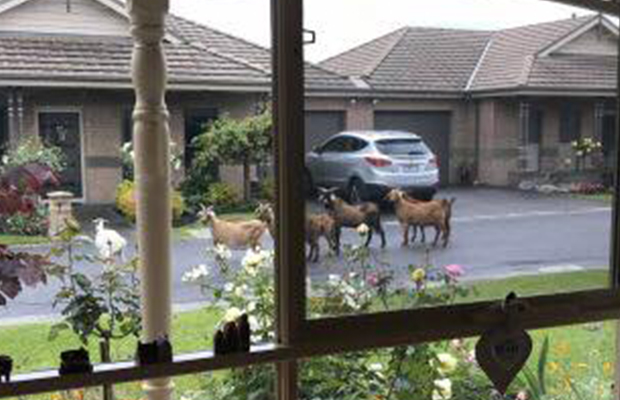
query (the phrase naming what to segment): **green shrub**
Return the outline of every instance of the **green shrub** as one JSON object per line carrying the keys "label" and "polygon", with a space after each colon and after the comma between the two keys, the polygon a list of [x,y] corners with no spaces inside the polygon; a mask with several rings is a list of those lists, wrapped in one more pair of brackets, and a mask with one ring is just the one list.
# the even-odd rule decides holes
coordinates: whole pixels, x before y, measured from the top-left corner
{"label": "green shrub", "polygon": [[2,158],[2,167],[8,169],[34,163],[38,163],[46,165],[55,172],[61,172],[65,167],[65,157],[62,151],[59,147],[45,144],[40,140],[38,136],[33,136],[21,140],[15,148],[8,151],[6,155]]}
{"label": "green shrub", "polygon": [[7,234],[15,235],[34,236],[47,234],[49,221],[48,217],[49,213],[47,207],[43,205],[37,205],[32,211],[24,213],[20,212],[14,214],[8,217],[4,218],[0,221],[0,232]]}
{"label": "green shrub", "polygon": [[239,204],[239,196],[234,187],[229,184],[222,182],[218,182],[211,185],[210,186],[204,199],[205,204],[221,209],[229,209]]}
{"label": "green shrub", "polygon": [[[124,217],[133,222],[136,220],[136,207],[135,184],[133,181],[125,180],[117,187],[116,196],[116,206],[119,211]],[[171,199],[172,207],[173,221],[178,221],[185,211],[185,202],[180,192],[176,190],[172,189],[172,194]]]}
{"label": "green shrub", "polygon": [[260,199],[272,202],[275,200],[275,179],[271,177],[267,178],[260,182],[259,189],[259,193]]}

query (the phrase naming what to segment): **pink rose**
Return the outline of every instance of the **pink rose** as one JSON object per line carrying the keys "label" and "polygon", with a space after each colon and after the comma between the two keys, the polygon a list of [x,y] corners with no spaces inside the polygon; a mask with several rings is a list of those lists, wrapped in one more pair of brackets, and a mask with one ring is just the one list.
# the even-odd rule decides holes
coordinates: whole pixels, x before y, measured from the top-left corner
{"label": "pink rose", "polygon": [[452,264],[444,267],[445,272],[449,275],[450,278],[455,279],[463,275],[464,273],[464,268],[460,265],[456,264]]}

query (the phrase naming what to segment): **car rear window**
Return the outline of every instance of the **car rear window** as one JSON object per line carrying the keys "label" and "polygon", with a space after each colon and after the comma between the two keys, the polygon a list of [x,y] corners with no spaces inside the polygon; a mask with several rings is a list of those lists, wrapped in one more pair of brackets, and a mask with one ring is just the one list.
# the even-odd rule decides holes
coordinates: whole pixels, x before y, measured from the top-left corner
{"label": "car rear window", "polygon": [[402,139],[384,139],[376,141],[376,146],[381,153],[392,155],[423,155],[428,153],[428,149],[421,139],[408,139],[404,138]]}

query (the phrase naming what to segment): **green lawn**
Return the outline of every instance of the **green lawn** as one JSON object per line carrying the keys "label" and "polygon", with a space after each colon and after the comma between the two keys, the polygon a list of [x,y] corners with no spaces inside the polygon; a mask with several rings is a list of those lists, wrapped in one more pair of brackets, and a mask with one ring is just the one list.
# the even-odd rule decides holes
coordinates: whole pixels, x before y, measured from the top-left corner
{"label": "green lawn", "polygon": [[[41,323],[13,326],[0,326],[0,353],[14,356],[16,373],[48,368],[55,368],[58,364],[58,355],[63,350],[79,347],[80,343],[70,331],[63,331],[57,339],[51,342],[47,340],[50,323]],[[570,349],[570,362],[589,362],[592,350],[601,352],[596,362],[614,362],[615,334],[616,322],[606,322],[602,324],[593,324],[541,330],[532,332],[536,345],[531,363],[537,362],[538,347],[546,336],[551,340],[551,360],[559,359],[561,350]],[[607,274],[603,271],[593,271],[513,278],[476,283],[476,292],[468,297],[464,301],[499,299],[512,290],[521,295],[547,293],[570,290],[580,290],[604,287]],[[201,310],[178,313],[173,317],[173,345],[176,353],[192,352],[211,347],[210,337],[221,314],[219,310],[212,308],[206,308]],[[129,338],[113,346],[113,359],[120,360],[132,358],[135,347],[135,338]],[[179,393],[199,388],[201,375],[194,375],[185,377],[175,378],[175,390]],[[118,399],[138,399],[143,397],[139,383],[117,385]],[[98,353],[97,343],[93,342],[88,344],[91,355],[96,362]],[[93,399],[98,398],[96,389],[91,389],[88,398]],[[41,395],[37,399],[49,399],[49,396]]]}
{"label": "green lawn", "polygon": [[579,199],[592,200],[599,201],[610,205],[613,200],[613,193],[605,192],[606,193],[589,194],[591,195],[581,194],[576,194],[572,196]]}
{"label": "green lawn", "polygon": [[0,244],[9,245],[21,245],[40,244],[49,243],[49,238],[42,236],[26,236],[12,235],[0,234]]}

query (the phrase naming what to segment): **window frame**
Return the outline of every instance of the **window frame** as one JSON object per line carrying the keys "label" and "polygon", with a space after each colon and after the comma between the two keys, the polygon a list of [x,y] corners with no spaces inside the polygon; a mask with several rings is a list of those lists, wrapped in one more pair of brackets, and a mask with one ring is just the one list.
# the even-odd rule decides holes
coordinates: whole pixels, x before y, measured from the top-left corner
{"label": "window frame", "polygon": [[[296,400],[298,390],[298,360],[307,357],[441,340],[457,337],[477,336],[505,319],[499,301],[490,301],[431,308],[310,320],[306,319],[306,269],[304,249],[304,214],[298,211],[305,203],[302,180],[298,179],[304,168],[304,143],[303,138],[304,124],[303,45],[302,14],[303,0],[271,0],[273,39],[273,115],[276,134],[275,153],[277,202],[276,207],[277,217],[275,289],[276,297],[276,344],[254,347],[251,352],[214,357],[211,351],[176,355],[173,362],[139,367],[133,362],[112,363],[96,366],[94,374],[59,377],[57,371],[45,371],[15,376],[11,382],[0,384],[0,397],[11,397],[84,387],[188,374],[262,363],[276,364],[278,374],[277,393],[279,400]],[[526,309],[520,314],[521,325],[526,329],[542,328],[609,319],[620,319],[620,251],[619,229],[620,225],[620,195],[613,199],[611,246],[610,289],[605,289],[529,297],[525,298]],[[620,7],[616,2],[597,0],[553,0],[557,2],[584,7],[616,15],[620,14]],[[614,175],[614,187],[620,187],[620,173]],[[616,157],[616,172],[620,164],[620,157]],[[616,104],[620,116],[620,100]],[[620,123],[616,127],[620,133]]]}

